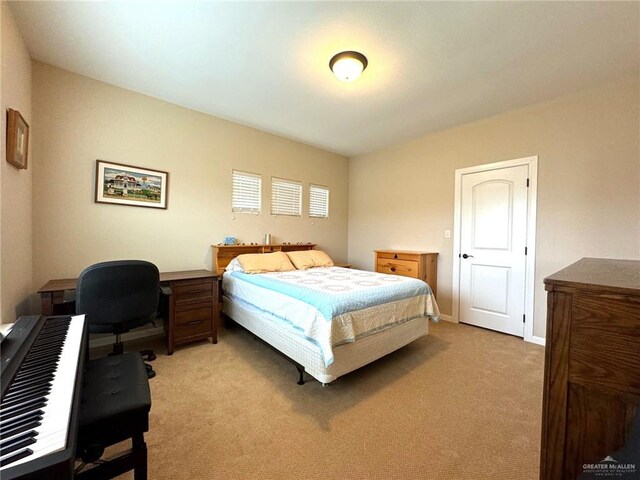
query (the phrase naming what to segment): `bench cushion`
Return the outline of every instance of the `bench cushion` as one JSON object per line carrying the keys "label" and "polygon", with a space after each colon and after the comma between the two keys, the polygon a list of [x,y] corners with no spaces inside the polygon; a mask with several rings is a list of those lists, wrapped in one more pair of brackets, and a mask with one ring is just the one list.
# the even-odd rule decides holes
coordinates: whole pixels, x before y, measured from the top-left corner
{"label": "bench cushion", "polygon": [[91,360],[86,363],[80,411],[79,444],[97,443],[107,446],[131,438],[134,433],[148,431],[148,416],[151,406],[151,399],[146,369],[140,353],[132,352]]}

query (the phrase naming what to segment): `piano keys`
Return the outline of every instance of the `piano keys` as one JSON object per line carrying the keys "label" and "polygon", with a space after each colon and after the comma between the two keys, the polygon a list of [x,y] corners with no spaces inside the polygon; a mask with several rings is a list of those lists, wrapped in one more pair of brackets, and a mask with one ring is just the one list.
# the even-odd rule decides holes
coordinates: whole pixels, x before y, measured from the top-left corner
{"label": "piano keys", "polygon": [[81,379],[87,340],[84,315],[50,317],[21,317],[2,343],[1,360],[2,390],[0,404],[0,476],[4,480],[19,478],[73,478],[73,471]]}

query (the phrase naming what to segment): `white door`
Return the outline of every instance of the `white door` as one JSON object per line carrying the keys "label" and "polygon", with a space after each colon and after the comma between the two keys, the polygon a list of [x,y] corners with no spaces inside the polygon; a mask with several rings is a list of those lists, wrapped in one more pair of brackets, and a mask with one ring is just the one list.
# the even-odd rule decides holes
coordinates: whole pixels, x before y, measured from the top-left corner
{"label": "white door", "polygon": [[524,332],[526,256],[525,251],[527,235],[527,187],[528,165],[520,165],[511,167],[466,174],[462,175],[461,186],[459,319],[463,322],[523,337]]}

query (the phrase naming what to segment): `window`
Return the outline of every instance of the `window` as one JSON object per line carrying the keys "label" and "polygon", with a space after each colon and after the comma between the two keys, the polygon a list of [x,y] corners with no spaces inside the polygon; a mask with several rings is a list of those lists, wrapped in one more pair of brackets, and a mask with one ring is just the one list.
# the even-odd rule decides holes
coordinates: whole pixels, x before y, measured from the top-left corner
{"label": "window", "polygon": [[302,206],[302,185],[300,182],[272,177],[271,188],[271,215],[280,215],[301,216]]}
{"label": "window", "polygon": [[326,187],[310,184],[310,198],[309,217],[328,218],[329,208],[329,189]]}
{"label": "window", "polygon": [[232,212],[259,214],[261,210],[261,175],[233,170],[232,175]]}

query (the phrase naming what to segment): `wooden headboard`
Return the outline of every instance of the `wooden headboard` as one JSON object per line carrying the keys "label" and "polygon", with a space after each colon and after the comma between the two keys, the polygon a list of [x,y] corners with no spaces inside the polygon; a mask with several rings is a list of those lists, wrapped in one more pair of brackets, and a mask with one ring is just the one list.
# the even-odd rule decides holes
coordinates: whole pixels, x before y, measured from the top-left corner
{"label": "wooden headboard", "polygon": [[317,244],[280,244],[276,245],[212,245],[213,252],[212,253],[213,272],[220,276],[222,275],[227,265],[236,257],[241,254],[252,253],[270,253],[279,251],[286,252],[290,251],[311,250],[315,248]]}

